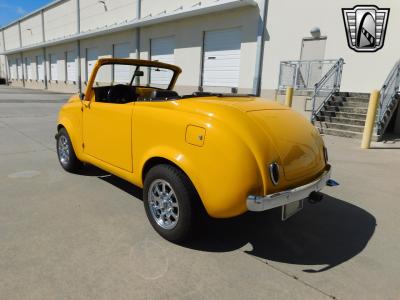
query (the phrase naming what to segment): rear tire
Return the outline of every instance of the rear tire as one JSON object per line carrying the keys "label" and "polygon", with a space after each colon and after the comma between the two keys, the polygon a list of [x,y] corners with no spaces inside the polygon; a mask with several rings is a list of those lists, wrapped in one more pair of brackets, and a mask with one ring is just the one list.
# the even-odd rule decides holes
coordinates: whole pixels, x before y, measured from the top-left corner
{"label": "rear tire", "polygon": [[200,212],[195,212],[196,205],[199,201],[197,194],[190,180],[182,171],[175,167],[167,164],[161,164],[150,169],[145,178],[143,193],[143,200],[146,213],[149,220],[154,229],[165,239],[172,242],[182,242],[188,239],[194,231],[195,219],[194,214]]}
{"label": "rear tire", "polygon": [[82,162],[78,160],[74,151],[72,143],[68,134],[65,128],[61,128],[58,133],[57,138],[57,152],[59,161],[61,165],[66,171],[71,172],[75,172],[79,170],[82,166]]}

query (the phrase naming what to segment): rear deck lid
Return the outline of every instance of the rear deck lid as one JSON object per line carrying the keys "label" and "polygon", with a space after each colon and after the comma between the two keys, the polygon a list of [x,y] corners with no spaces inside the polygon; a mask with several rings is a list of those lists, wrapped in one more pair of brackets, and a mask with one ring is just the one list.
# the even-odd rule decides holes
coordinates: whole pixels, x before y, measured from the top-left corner
{"label": "rear deck lid", "polygon": [[271,139],[277,151],[284,169],[285,178],[290,181],[294,180],[303,179],[313,176],[324,168],[325,164],[322,152],[323,144],[321,137],[314,127],[301,115],[291,110],[262,110],[260,111],[251,111],[247,113],[259,124],[262,129]]}

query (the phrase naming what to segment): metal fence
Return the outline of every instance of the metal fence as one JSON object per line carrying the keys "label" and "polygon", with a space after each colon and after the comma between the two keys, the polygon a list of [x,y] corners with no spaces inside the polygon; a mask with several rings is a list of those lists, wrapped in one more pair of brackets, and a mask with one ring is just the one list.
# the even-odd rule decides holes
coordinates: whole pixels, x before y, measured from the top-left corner
{"label": "metal fence", "polygon": [[307,60],[299,61],[282,61],[280,64],[280,68],[278,90],[283,90],[290,86],[294,87],[297,90],[305,90],[314,91],[315,86],[328,71],[336,64],[338,60]]}
{"label": "metal fence", "polygon": [[382,88],[380,92],[380,97],[379,110],[377,118],[377,135],[382,136],[385,132],[385,131],[398,103],[399,99],[400,72],[400,61],[398,61],[393,68],[386,79]]}

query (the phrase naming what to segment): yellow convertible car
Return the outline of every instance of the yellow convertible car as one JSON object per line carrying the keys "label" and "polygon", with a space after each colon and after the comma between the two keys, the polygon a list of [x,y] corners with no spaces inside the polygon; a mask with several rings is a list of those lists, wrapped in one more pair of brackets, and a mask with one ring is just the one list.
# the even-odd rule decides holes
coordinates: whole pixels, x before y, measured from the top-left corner
{"label": "yellow convertible car", "polygon": [[227,218],[237,216],[249,211],[262,211],[282,206],[282,218],[286,219],[301,209],[305,198],[318,202],[322,195],[318,191],[331,182],[326,148],[317,130],[303,117],[285,106],[249,95],[205,93],[201,92],[180,96],[173,89],[181,70],[179,67],[154,61],[123,59],[99,59],[95,65],[88,81],[85,94],[73,96],[60,110],[56,136],[58,157],[62,167],[73,173],[85,163],[94,165],[143,188],[143,200],[146,213],[151,224],[160,235],[171,241],[181,241],[189,237],[200,215],[204,212],[214,218]]}

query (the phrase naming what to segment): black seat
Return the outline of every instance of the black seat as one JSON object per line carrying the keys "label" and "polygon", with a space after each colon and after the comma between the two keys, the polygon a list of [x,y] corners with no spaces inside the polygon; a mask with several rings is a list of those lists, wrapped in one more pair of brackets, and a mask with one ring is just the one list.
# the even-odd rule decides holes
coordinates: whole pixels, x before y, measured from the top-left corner
{"label": "black seat", "polygon": [[174,91],[170,90],[169,90],[153,90],[151,94],[150,99],[154,101],[162,100],[166,100],[177,99],[181,97]]}

